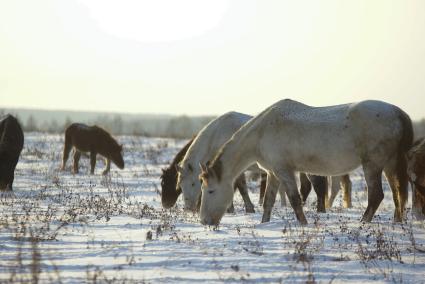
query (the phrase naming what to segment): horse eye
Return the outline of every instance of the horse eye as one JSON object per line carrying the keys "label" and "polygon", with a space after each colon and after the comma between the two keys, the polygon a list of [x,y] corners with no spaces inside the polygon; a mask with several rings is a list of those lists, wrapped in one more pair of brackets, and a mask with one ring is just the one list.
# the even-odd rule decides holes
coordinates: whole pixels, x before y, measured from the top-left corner
{"label": "horse eye", "polygon": [[211,194],[215,191],[212,190],[209,190],[208,193]]}
{"label": "horse eye", "polygon": [[192,186],[195,186],[195,183],[192,183]]}

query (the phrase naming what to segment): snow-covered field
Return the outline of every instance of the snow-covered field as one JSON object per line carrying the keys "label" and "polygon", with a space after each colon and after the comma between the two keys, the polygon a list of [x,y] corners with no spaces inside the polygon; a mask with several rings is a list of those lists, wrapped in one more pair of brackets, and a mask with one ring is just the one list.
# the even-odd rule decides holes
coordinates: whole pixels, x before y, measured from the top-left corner
{"label": "snow-covered field", "polygon": [[[353,208],[345,210],[339,197],[328,213],[317,214],[315,210],[315,193],[310,194],[305,210],[309,223],[306,227],[299,226],[291,208],[283,208],[277,201],[270,223],[261,224],[262,207],[257,205],[255,214],[245,214],[241,197],[236,193],[235,214],[227,214],[218,229],[201,226],[196,215],[182,211],[182,200],[171,210],[163,210],[160,203],[160,173],[185,142],[180,140],[122,136],[117,138],[125,147],[125,169],[121,171],[113,165],[110,176],[101,176],[103,161],[99,158],[95,175],[89,175],[89,158],[81,158],[79,175],[70,173],[72,158],[68,161],[68,171],[59,171],[62,154],[63,136],[26,133],[24,149],[15,172],[14,198],[2,198],[0,205],[0,282],[80,283],[85,282],[141,283],[202,282],[260,282],[283,283],[302,282],[315,283],[368,282],[373,281],[419,283],[425,283],[425,226],[423,221],[415,221],[409,216],[407,223],[397,224],[392,223],[393,205],[391,193],[385,182],[385,198],[371,224],[361,224],[359,220],[367,204],[364,181],[360,170],[353,174]],[[259,186],[257,181],[249,181],[250,195],[254,203],[258,204]]]}

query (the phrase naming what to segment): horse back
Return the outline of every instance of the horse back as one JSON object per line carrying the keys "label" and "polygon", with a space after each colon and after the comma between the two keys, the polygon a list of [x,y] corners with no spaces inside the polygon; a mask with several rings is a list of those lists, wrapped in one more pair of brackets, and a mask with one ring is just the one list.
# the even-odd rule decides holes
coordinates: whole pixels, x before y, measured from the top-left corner
{"label": "horse back", "polygon": [[400,117],[400,110],[395,106],[379,101],[364,101],[359,103],[322,107],[312,107],[290,100],[284,100],[274,105],[270,109],[258,123],[258,130],[256,134],[262,137],[260,142],[261,152],[268,157],[264,160],[274,160],[284,157],[290,167],[296,170],[303,171],[315,174],[332,175],[342,174],[356,168],[365,160],[370,159],[382,164],[392,156],[397,154],[403,134],[403,126]]}
{"label": "horse back", "polygon": [[0,152],[7,152],[11,156],[15,157],[19,157],[21,151],[23,147],[24,141],[24,135],[21,126],[16,118],[9,114],[1,120],[0,125]]}
{"label": "horse back", "polygon": [[236,112],[228,112],[210,122],[200,131],[190,147],[189,148],[183,160],[183,164],[186,162],[195,161],[196,165],[200,162],[204,163],[213,158],[214,153],[245,123],[253,117],[251,116]]}
{"label": "horse back", "polygon": [[105,148],[103,144],[107,143],[112,139],[108,133],[100,127],[96,126],[90,126],[80,123],[73,123],[66,129],[65,134],[65,143],[70,143],[76,148],[80,151],[85,152],[92,152],[90,151],[98,152],[102,151],[103,148]]}
{"label": "horse back", "polygon": [[14,177],[14,172],[19,159],[20,154],[22,150],[24,142],[24,135],[21,127],[17,119],[11,115],[8,115],[0,121],[0,190],[4,190],[8,185],[11,190]]}

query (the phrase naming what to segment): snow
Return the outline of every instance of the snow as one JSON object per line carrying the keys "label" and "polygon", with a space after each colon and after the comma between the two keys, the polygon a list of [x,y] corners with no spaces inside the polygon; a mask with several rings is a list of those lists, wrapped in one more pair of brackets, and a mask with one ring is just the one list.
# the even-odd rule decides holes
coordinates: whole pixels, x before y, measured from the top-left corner
{"label": "snow", "polygon": [[37,280],[44,283],[119,282],[177,283],[186,282],[230,283],[237,282],[284,282],[352,283],[375,281],[379,283],[396,282],[425,283],[425,227],[423,221],[412,220],[411,216],[402,224],[392,223],[394,207],[390,190],[385,182],[385,198],[371,224],[362,224],[359,220],[367,204],[365,185],[360,169],[351,175],[353,184],[353,208],[345,209],[339,196],[333,208],[326,213],[316,213],[314,192],[310,195],[304,208],[309,224],[303,227],[298,224],[291,208],[281,207],[277,201],[270,222],[261,224],[262,207],[258,206],[259,188],[258,181],[249,181],[250,196],[256,207],[256,214],[245,214],[241,196],[235,195],[235,213],[225,215],[218,229],[202,226],[199,222],[197,215],[183,211],[181,197],[173,210],[163,210],[160,203],[160,173],[186,141],[169,139],[126,136],[118,137],[119,142],[124,144],[125,170],[120,170],[113,165],[109,176],[102,176],[103,159],[99,157],[95,175],[89,175],[89,160],[83,157],[80,162],[80,174],[74,175],[70,172],[72,160],[68,161],[67,171],[60,172],[63,142],[63,136],[26,132],[24,149],[15,172],[14,197],[3,197],[0,203],[0,282],[33,282]]}

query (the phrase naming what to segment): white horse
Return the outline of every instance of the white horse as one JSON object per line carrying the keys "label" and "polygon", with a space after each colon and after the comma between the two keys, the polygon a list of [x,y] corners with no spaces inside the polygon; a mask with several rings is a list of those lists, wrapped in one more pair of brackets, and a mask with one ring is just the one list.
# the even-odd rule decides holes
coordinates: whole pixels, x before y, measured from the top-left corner
{"label": "white horse", "polygon": [[[183,194],[185,209],[192,211],[197,211],[199,207],[201,192],[201,184],[199,178],[200,170],[199,163],[206,163],[212,159],[216,151],[245,123],[253,117],[251,116],[236,112],[228,112],[207,124],[199,133],[187,151],[183,159],[177,167],[178,173],[177,183],[176,187],[181,189]],[[246,212],[254,213],[254,206],[248,196],[246,187],[245,176],[241,174],[244,169],[238,175],[238,179],[232,182],[232,189],[234,184],[238,187],[244,200]]]}
{"label": "white horse", "polygon": [[413,136],[412,124],[408,115],[396,106],[381,101],[364,101],[356,103],[324,107],[313,107],[291,100],[282,100],[271,106],[241,127],[219,151],[210,165],[202,165],[202,196],[200,214],[201,224],[218,225],[233,196],[232,184],[235,178],[249,165],[255,162],[268,173],[267,186],[262,223],[269,221],[277,189],[284,188],[297,218],[302,225],[307,223],[301,204],[301,200],[296,186],[295,177],[296,171],[326,176],[336,176],[345,174],[362,165],[368,189],[368,205],[361,221],[370,222],[383,198],[383,193],[381,177],[383,170],[392,190],[395,207],[394,221],[401,221],[404,215],[404,210],[407,199],[407,180],[405,154],[412,144]]}

